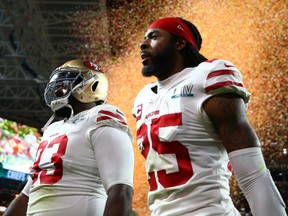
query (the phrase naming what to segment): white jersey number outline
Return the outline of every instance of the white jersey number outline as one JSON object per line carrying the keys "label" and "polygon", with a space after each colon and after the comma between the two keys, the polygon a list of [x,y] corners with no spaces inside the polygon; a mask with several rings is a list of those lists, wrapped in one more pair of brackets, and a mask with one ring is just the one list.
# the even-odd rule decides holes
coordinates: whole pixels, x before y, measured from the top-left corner
{"label": "white jersey number outline", "polygon": [[[146,160],[151,147],[157,152],[160,159],[161,159],[160,155],[165,158],[165,154],[174,154],[175,156],[178,167],[178,171],[171,173],[167,173],[165,169],[159,170],[155,170],[148,173],[149,177],[148,181],[150,186],[150,191],[154,191],[158,188],[156,180],[156,174],[158,178],[158,182],[165,188],[168,188],[185,184],[193,175],[192,163],[190,158],[188,149],[178,141],[165,142],[161,141],[158,135],[159,133],[159,128],[167,127],[172,126],[182,126],[182,113],[175,113],[163,115],[158,118],[151,119],[151,127],[150,132],[148,130],[148,126],[144,123],[137,131],[137,139],[143,140],[143,148],[141,152]],[[151,139],[151,143],[149,142],[148,135],[150,133]]]}
{"label": "white jersey number outline", "polygon": [[[40,184],[54,184],[56,183],[62,178],[63,174],[63,161],[61,157],[65,154],[68,140],[68,137],[65,135],[61,135],[52,140],[49,144],[48,141],[42,141],[39,145],[36,156],[36,160],[33,165],[32,170],[36,171],[33,175],[33,184],[35,183],[38,178],[39,178],[40,182]],[[53,167],[52,169],[50,165],[47,170],[39,167],[39,164],[45,164],[45,162],[48,164],[53,163]],[[45,151],[44,155],[43,156],[44,149]]]}

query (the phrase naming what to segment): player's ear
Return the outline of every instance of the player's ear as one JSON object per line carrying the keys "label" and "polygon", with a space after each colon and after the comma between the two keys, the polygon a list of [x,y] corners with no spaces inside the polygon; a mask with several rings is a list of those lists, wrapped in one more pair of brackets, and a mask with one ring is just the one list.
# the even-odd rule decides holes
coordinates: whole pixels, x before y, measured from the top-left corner
{"label": "player's ear", "polygon": [[176,49],[178,50],[182,50],[186,45],[187,41],[184,39],[179,37],[177,40],[176,45]]}

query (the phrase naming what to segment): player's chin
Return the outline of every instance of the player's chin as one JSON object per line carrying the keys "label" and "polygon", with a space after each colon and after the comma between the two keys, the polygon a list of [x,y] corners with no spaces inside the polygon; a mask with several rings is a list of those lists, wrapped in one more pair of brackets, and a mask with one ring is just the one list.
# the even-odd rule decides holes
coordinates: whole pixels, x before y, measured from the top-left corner
{"label": "player's chin", "polygon": [[143,67],[142,70],[142,75],[145,77],[149,77],[154,75],[155,73],[155,67],[152,65],[147,65]]}

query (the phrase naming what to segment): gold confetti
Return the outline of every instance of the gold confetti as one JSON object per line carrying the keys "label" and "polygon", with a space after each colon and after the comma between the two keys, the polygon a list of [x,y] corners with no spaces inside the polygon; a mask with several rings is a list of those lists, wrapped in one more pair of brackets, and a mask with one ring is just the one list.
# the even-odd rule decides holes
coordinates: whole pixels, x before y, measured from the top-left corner
{"label": "gold confetti", "polygon": [[[246,87],[252,94],[251,101],[248,108],[248,117],[259,137],[263,146],[263,151],[267,165],[271,170],[278,169],[280,165],[287,164],[288,156],[283,153],[283,149],[288,149],[287,131],[287,61],[288,53],[287,49],[288,5],[286,0],[271,0],[267,1],[255,0],[233,1],[225,0],[177,0],[144,0],[136,1],[120,1],[123,3],[103,11],[90,9],[89,13],[79,12],[75,18],[75,28],[76,34],[87,45],[87,49],[83,50],[80,57],[94,61],[107,68],[110,85],[108,102],[116,105],[123,110],[127,117],[135,138],[135,122],[131,113],[132,105],[137,92],[146,84],[154,80],[153,78],[143,78],[141,74],[141,64],[139,46],[147,27],[153,20],[166,16],[179,16],[189,20],[195,24],[202,34],[203,42],[201,53],[208,58],[221,58],[230,60],[238,67],[243,74]],[[134,137],[135,163],[135,189],[133,201],[133,207],[140,216],[150,215],[147,205],[147,194],[148,188],[145,171],[144,160],[138,149]],[[242,194],[233,178],[231,183],[232,197],[238,209],[248,208]],[[279,182],[278,187],[287,196],[287,186]]]}

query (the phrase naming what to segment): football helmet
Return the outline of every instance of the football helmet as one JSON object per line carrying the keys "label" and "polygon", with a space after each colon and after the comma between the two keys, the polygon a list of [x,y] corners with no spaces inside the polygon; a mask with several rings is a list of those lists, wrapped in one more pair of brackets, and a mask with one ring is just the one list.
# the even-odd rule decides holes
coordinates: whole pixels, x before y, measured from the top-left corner
{"label": "football helmet", "polygon": [[70,94],[77,100],[83,103],[98,102],[105,102],[108,94],[108,81],[107,77],[100,68],[95,64],[89,61],[75,60],[70,60],[54,70],[51,75],[48,83],[45,90],[44,94],[45,102],[51,109],[54,112],[64,107],[69,107],[69,100]]}

